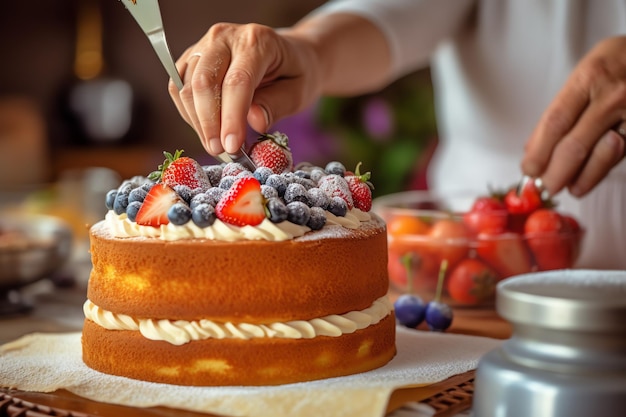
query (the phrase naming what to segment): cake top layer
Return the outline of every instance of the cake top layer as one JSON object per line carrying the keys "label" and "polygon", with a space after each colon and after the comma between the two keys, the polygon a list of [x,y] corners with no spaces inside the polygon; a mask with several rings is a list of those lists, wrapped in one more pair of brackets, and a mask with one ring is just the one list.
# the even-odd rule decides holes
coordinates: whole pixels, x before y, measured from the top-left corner
{"label": "cake top layer", "polygon": [[322,231],[335,236],[343,228],[354,230],[370,220],[371,192],[370,173],[360,174],[358,164],[354,172],[348,170],[339,161],[333,161],[322,167],[304,163],[294,167],[285,134],[275,133],[263,136],[250,149],[250,156],[256,167],[253,172],[236,162],[203,166],[191,158],[182,156],[182,150],[172,154],[164,152],[166,159],[159,169],[147,176],[137,176],[124,181],[118,188],[107,192],[106,205],[109,210],[105,220],[113,235],[119,237],[139,236],[169,240],[200,238],[230,241],[241,240],[284,240],[298,238],[312,231]]}

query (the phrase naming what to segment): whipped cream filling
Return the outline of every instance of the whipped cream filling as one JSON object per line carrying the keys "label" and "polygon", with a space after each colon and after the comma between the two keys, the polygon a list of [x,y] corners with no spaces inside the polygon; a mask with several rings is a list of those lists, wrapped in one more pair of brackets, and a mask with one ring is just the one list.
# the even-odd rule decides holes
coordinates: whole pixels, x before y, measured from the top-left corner
{"label": "whipped cream filling", "polygon": [[330,315],[310,320],[300,320],[262,324],[219,322],[204,319],[195,321],[156,319],[138,319],[127,315],[113,313],[103,309],[88,300],[84,304],[83,309],[86,318],[109,330],[120,330],[139,331],[146,339],[166,341],[174,345],[180,345],[193,341],[202,340],[212,338],[218,339],[229,338],[248,339],[255,338],[271,338],[308,339],[320,336],[338,337],[344,334],[349,334],[379,322],[393,311],[393,306],[388,298],[384,296],[374,301],[370,307],[360,311],[353,311],[340,315]]}
{"label": "whipped cream filling", "polygon": [[[241,227],[228,224],[217,219],[213,225],[202,229],[191,222],[184,225],[175,225],[170,223],[159,227],[143,226],[129,220],[126,214],[117,215],[112,209],[105,215],[105,222],[114,237],[144,237],[157,238],[168,241],[196,238],[225,241],[254,240],[281,241],[292,239],[302,236],[312,229],[286,221],[276,224],[266,219],[260,224],[256,226],[245,226]],[[361,222],[370,221],[371,215],[356,208],[348,212],[345,217],[338,217],[327,211],[326,215],[327,221],[325,227],[332,225],[339,225],[349,229],[358,229]]]}

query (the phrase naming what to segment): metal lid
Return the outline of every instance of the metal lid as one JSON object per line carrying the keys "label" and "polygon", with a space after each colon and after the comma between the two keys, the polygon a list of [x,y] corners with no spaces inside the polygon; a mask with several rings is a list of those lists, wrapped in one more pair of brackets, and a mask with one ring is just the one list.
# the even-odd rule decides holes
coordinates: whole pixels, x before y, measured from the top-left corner
{"label": "metal lid", "polygon": [[496,309],[501,316],[512,323],[559,330],[586,331],[613,331],[626,332],[626,271],[586,270],[559,270],[524,274],[509,278],[500,282],[497,288]]}

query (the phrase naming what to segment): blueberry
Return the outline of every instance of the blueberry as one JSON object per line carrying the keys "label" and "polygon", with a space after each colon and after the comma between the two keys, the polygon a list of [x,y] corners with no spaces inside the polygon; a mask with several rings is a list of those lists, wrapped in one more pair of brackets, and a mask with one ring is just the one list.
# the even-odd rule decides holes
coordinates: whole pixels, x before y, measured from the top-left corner
{"label": "blueberry", "polygon": [[236,178],[233,176],[228,175],[228,176],[223,176],[219,183],[219,188],[221,188],[225,190],[228,190],[233,184]]}
{"label": "blueberry", "polygon": [[145,190],[148,193],[155,184],[155,182],[148,180],[143,184],[142,183],[141,188]]}
{"label": "blueberry", "polygon": [[138,175],[136,175],[127,180],[132,186],[132,188],[140,187],[142,185],[147,181],[149,181],[150,180],[146,177]]}
{"label": "blueberry", "polygon": [[116,214],[119,215],[124,214],[129,203],[129,197],[130,189],[124,188],[122,190],[118,190],[114,203],[114,207],[113,208]]}
{"label": "blueberry", "polygon": [[269,220],[274,223],[279,223],[283,221],[287,220],[288,215],[288,211],[287,207],[281,199],[277,197],[272,197],[274,198],[269,198],[266,204],[269,215]]}
{"label": "blueberry", "polygon": [[287,216],[287,220],[294,224],[301,225],[306,225],[310,217],[310,208],[304,203],[297,201],[295,201],[287,204],[287,208],[288,212]]}
{"label": "blueberry", "polygon": [[128,198],[129,204],[133,202],[143,202],[147,194],[147,192],[144,188],[140,187],[133,189],[129,194]]}
{"label": "blueberry", "polygon": [[211,205],[206,203],[199,203],[191,212],[191,217],[194,224],[201,228],[209,227],[215,222],[216,218],[215,208]]}
{"label": "blueberry", "polygon": [[307,193],[309,204],[312,207],[319,207],[325,210],[327,209],[330,203],[330,199],[326,193],[325,193],[320,189],[316,187],[308,190]]}
{"label": "blueberry", "polygon": [[122,192],[128,194],[132,189],[136,188],[136,185],[134,184],[129,180],[125,180],[118,188],[118,193]]}
{"label": "blueberry", "polygon": [[261,192],[263,196],[267,199],[269,199],[273,197],[278,197],[278,193],[276,189],[265,184],[261,184]]}
{"label": "blueberry", "polygon": [[335,196],[330,199],[328,207],[328,211],[336,216],[341,217],[345,217],[347,213],[348,209],[347,204],[341,197]]}
{"label": "blueberry", "polygon": [[295,182],[304,186],[307,190],[316,187],[316,183],[312,180],[308,178],[304,178],[300,177],[294,175],[294,182]]}
{"label": "blueberry", "polygon": [[294,171],[294,175],[301,178],[310,179],[310,173],[304,170],[300,169]]}
{"label": "blueberry", "polygon": [[203,166],[203,169],[209,179],[210,184],[214,187],[218,185],[222,176],[223,168],[221,165],[210,165],[206,166]]}
{"label": "blueberry", "polygon": [[237,179],[247,177],[254,177],[253,173],[248,170],[244,170],[235,175],[236,180]]}
{"label": "blueberry", "polygon": [[215,186],[217,187],[212,187],[208,189],[205,193],[208,197],[208,201],[207,202],[211,205],[216,206],[226,191],[225,189]]}
{"label": "blueberry", "polygon": [[400,324],[410,328],[415,328],[425,319],[426,305],[422,299],[418,296],[410,294],[403,294],[397,298],[397,299],[394,303],[394,307],[396,318]]}
{"label": "blueberry", "polygon": [[310,179],[315,183],[319,182],[320,179],[327,174],[325,170],[319,167],[315,167],[311,170],[310,175]]}
{"label": "blueberry", "polygon": [[177,225],[183,225],[191,220],[192,214],[191,210],[187,204],[183,203],[176,203],[170,207],[167,214],[168,219],[172,224]]}
{"label": "blueberry", "polygon": [[319,230],[323,228],[326,223],[326,217],[325,212],[322,208],[318,207],[311,207],[310,210],[310,216],[308,221],[306,225],[313,230]]}
{"label": "blueberry", "polygon": [[138,201],[134,201],[129,203],[126,209],[126,213],[129,220],[135,223],[137,214],[142,205],[142,203]]}
{"label": "blueberry", "polygon": [[189,205],[192,198],[192,194],[193,192],[191,188],[185,185],[178,184],[173,187],[174,190],[178,195],[180,197]]}
{"label": "blueberry", "polygon": [[303,203],[308,205],[308,197],[306,188],[302,185],[297,183],[292,183],[287,186],[283,197],[286,203],[290,203],[294,201],[299,201]]}
{"label": "blueberry", "polygon": [[257,167],[253,174],[253,175],[262,185],[266,183],[268,177],[273,174],[273,172],[270,168],[261,166],[262,167]]}
{"label": "blueberry", "polygon": [[205,193],[200,193],[192,197],[192,198],[189,204],[190,208],[190,209],[194,210],[198,205],[203,204],[211,204],[211,198]]}
{"label": "blueberry", "polygon": [[288,182],[286,178],[277,174],[273,174],[268,177],[266,181],[266,185],[270,186],[276,189],[281,198],[284,194],[288,185]]}
{"label": "blueberry", "polygon": [[343,177],[345,175],[346,169],[344,165],[340,162],[336,161],[331,161],[326,165],[325,170],[328,174],[335,174]]}
{"label": "blueberry", "polygon": [[452,310],[448,304],[436,301],[431,301],[426,305],[425,318],[429,328],[433,331],[444,331],[451,325],[453,314]]}
{"label": "blueberry", "polygon": [[113,189],[109,191],[108,191],[105,198],[105,205],[108,210],[113,210],[114,208],[114,203],[118,192],[117,189]]}

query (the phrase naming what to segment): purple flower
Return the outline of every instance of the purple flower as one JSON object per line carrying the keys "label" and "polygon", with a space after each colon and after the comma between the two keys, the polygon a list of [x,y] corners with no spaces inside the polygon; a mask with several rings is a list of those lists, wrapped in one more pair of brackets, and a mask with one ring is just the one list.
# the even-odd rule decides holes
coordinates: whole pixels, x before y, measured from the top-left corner
{"label": "purple flower", "polygon": [[389,139],[394,129],[394,120],[391,107],[387,101],[381,98],[376,98],[369,99],[364,108],[362,114],[362,122],[366,131],[372,138],[384,141]]}

